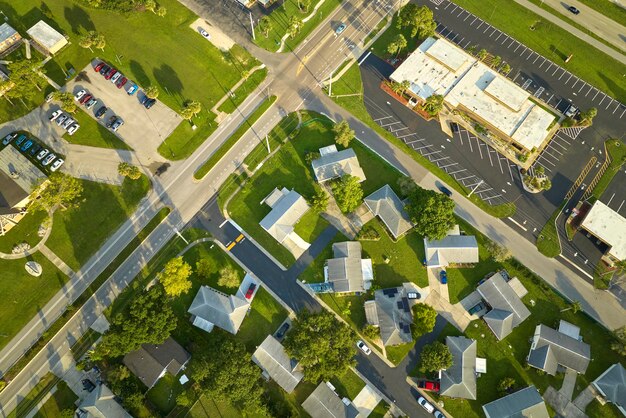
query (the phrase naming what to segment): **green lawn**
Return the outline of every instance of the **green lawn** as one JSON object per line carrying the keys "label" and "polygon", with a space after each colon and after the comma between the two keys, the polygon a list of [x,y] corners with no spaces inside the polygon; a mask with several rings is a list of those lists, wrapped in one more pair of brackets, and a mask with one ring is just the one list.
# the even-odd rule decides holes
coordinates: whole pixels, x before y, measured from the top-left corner
{"label": "green lawn", "polygon": [[330,382],[335,386],[337,394],[341,397],[347,397],[351,400],[353,400],[365,386],[365,382],[355,373],[349,369],[341,376],[337,376],[333,378]]}
{"label": "green lawn", "polygon": [[[210,112],[203,111],[193,118],[193,125],[188,121],[183,120],[174,130],[159,146],[157,150],[161,156],[171,160],[180,160],[188,157],[214,132],[218,125],[215,121],[215,115]],[[192,128],[196,125],[196,129]]]}
{"label": "green lawn", "polygon": [[184,387],[180,383],[177,377],[170,374],[171,373],[166,373],[146,394],[146,399],[160,412],[165,416],[176,407],[176,397],[184,391]]}
{"label": "green lawn", "polygon": [[318,294],[321,300],[338,314],[349,324],[356,330],[359,332],[366,323],[366,319],[365,315],[364,306],[365,301],[372,299],[373,295],[370,292],[359,295],[339,295],[332,293],[324,293]]}
{"label": "green lawn", "polygon": [[396,365],[400,364],[406,355],[411,351],[415,344],[415,342],[410,342],[412,343],[408,343],[395,346],[389,346],[385,347],[388,361],[389,360]]}
{"label": "green lawn", "polygon": [[218,107],[218,111],[229,113],[233,113],[249,94],[253,91],[264,81],[267,76],[268,70],[265,68],[261,68],[252,73],[233,93],[233,94]]}
{"label": "green lawn", "polygon": [[[266,50],[274,52],[278,50],[282,38],[287,32],[290,17],[294,16],[300,19],[306,18],[312,11],[314,5],[318,2],[311,2],[311,6],[308,12],[303,12],[299,9],[297,0],[284,0],[279,7],[275,8],[269,16],[272,22],[272,29],[266,38],[265,33],[260,31],[258,25],[255,29],[256,38],[255,43]],[[322,20],[326,18],[332,13],[334,9],[340,5],[342,0],[325,0],[314,17],[307,21],[302,27],[301,31],[293,38],[288,38],[282,52],[288,52],[292,50],[309,35]]]}
{"label": "green lawn", "polygon": [[258,345],[260,345],[267,336],[275,332],[283,321],[287,318],[288,314],[287,310],[274,299],[268,291],[261,287],[257,292],[251,306],[251,311],[242,324],[237,334],[237,338],[243,341],[250,352],[254,351]]}
{"label": "green lawn", "polygon": [[[535,14],[517,3],[506,0],[458,0],[456,3],[502,30],[522,43],[600,89],[622,102],[626,101],[626,86],[623,82],[623,76],[626,72],[626,66],[615,59],[603,53],[552,23],[545,21]],[[567,63],[563,62],[571,53],[574,57]],[[528,30],[533,24],[536,30]]]}
{"label": "green lawn", "polygon": [[87,114],[80,108],[72,117],[80,124],[80,128],[72,135],[65,133],[62,137],[69,142],[75,144],[97,147],[127,150],[133,149],[125,143],[109,130]]}
{"label": "green lawn", "polygon": [[34,408],[37,403],[41,401],[46,394],[58,383],[60,382],[60,379],[51,373],[47,373],[28,394],[24,398],[20,400],[17,406],[8,416],[8,418],[21,418],[25,416]]}
{"label": "green lawn", "polygon": [[[367,125],[392,144],[409,155],[417,162],[442,179],[451,187],[466,196],[470,191],[452,177],[438,167],[420,154],[407,146],[400,140],[374,122],[367,110],[363,102],[362,96],[350,96],[348,97],[333,97],[333,100]],[[358,66],[353,65],[348,70],[337,82],[333,83],[333,94],[338,95],[356,94],[363,92],[360,70]],[[486,203],[475,194],[470,197],[471,201],[483,210],[493,216],[501,218],[511,216],[515,211],[515,206],[512,204],[504,204],[496,206],[492,206]],[[393,26],[388,30],[394,29]]]}
{"label": "green lawn", "polygon": [[397,27],[397,12],[393,17],[390,27],[381,34],[379,38],[375,41],[371,47],[372,52],[382,58],[393,58],[398,54],[389,54],[387,51],[387,47],[395,38],[399,34],[403,35],[407,42],[407,47],[399,53],[402,55],[406,55],[415,49],[421,41],[418,38],[410,36],[411,32],[411,27],[405,27],[399,30]]}
{"label": "green lawn", "polygon": [[[281,145],[291,135],[297,135],[298,118],[296,113],[292,112],[286,117],[281,120],[270,132],[267,137],[267,143],[269,143],[270,151],[273,151]],[[266,143],[259,143],[246,157],[243,164],[251,170],[255,170],[258,165],[268,154]]]}
{"label": "green lawn", "polygon": [[34,416],[34,418],[54,418],[59,417],[62,411],[66,409],[74,410],[76,407],[74,403],[78,398],[71,390],[64,381],[60,381],[57,385],[57,389],[50,399],[49,398]]}
{"label": "green lawn", "polygon": [[312,242],[330,223],[326,219],[322,218],[319,214],[314,211],[308,211],[300,220],[295,227],[295,232],[303,239],[308,242]]}
{"label": "green lawn", "polygon": [[[3,296],[4,303],[0,304],[0,334],[4,338],[0,338],[0,349],[4,347],[44,306],[50,299],[65,283],[69,279],[40,253],[36,253],[26,258],[14,260],[0,260],[0,292]],[[26,272],[24,266],[27,261],[36,261],[42,266],[43,274],[39,277],[33,277]]]}
{"label": "green lawn", "polygon": [[202,179],[228,152],[252,126],[269,108],[276,101],[276,96],[272,96],[268,99],[265,99],[259,106],[239,127],[209,158],[194,174],[194,179]]}
{"label": "green lawn", "polygon": [[605,172],[594,188],[592,194],[596,199],[600,198],[611,182],[613,178],[622,167],[626,161],[626,145],[619,140],[608,140],[606,143],[606,148],[612,160]]}
{"label": "green lawn", "polygon": [[376,407],[369,416],[369,418],[384,418],[386,414],[389,410],[390,409],[390,405],[383,400],[381,400]]}
{"label": "green lawn", "polygon": [[552,258],[557,257],[561,252],[561,248],[555,221],[565,206],[566,202],[564,201],[559,207],[551,216],[542,229],[537,239],[536,244],[538,249],[544,256]]}
{"label": "green lawn", "polygon": [[121,187],[81,179],[84,189],[81,199],[85,199],[75,208],[64,210],[58,210],[54,213],[52,232],[46,244],[58,256],[72,269],[77,270],[95,253],[109,236],[132,214],[140,200],[144,197],[150,188],[150,183],[146,175],[137,180],[125,179]]}
{"label": "green lawn", "polygon": [[33,248],[41,239],[38,235],[38,230],[40,225],[47,217],[47,213],[43,211],[28,212],[21,221],[4,235],[0,237],[0,252],[11,253],[13,246],[19,243],[26,242]]}

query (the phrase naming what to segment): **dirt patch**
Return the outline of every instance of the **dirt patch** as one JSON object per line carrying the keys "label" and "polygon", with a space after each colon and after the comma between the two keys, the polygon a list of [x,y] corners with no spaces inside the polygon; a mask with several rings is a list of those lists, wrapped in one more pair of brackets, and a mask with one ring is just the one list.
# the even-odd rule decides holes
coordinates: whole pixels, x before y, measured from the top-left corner
{"label": "dirt patch", "polygon": [[227,51],[231,49],[235,43],[234,41],[225,34],[217,27],[209,23],[203,19],[199,18],[192,23],[188,26],[193,30],[201,37],[199,30],[201,28],[208,32],[210,36],[209,42],[210,42],[219,49],[223,51]]}

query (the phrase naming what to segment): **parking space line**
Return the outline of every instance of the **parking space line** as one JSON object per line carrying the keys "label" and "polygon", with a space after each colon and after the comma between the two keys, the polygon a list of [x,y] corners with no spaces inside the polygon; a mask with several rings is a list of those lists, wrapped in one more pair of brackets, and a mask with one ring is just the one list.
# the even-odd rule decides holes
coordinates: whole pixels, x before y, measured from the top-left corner
{"label": "parking space line", "polygon": [[551,75],[554,76],[559,69],[561,67],[556,66],[556,68],[553,74]]}
{"label": "parking space line", "polygon": [[436,151],[426,154],[422,154],[422,156],[426,157],[434,154],[442,152],[440,150],[436,150]]}
{"label": "parking space line", "polygon": [[501,31],[499,35],[494,41],[496,41],[501,37],[503,33]]}
{"label": "parking space line", "polygon": [[474,24],[473,23],[478,19],[477,15],[474,20],[470,23],[470,26]]}
{"label": "parking space line", "polygon": [[454,172],[448,173],[451,175],[452,175],[463,172],[463,171],[467,171],[466,169],[462,169]]}
{"label": "parking space line", "polygon": [[518,49],[519,49],[520,46],[522,46],[522,44],[518,44],[517,48],[512,52],[514,52],[514,54],[517,50]]}
{"label": "parking space line", "polygon": [[542,154],[537,160],[542,159],[546,162],[554,167],[556,167],[556,165],[550,161]]}
{"label": "parking space line", "polygon": [[412,141],[406,142],[406,145],[408,145],[418,142],[424,141],[424,139],[416,139],[418,140],[414,140]]}
{"label": "parking space line", "polygon": [[583,84],[579,90],[578,92],[579,94],[584,87],[585,87],[586,83],[583,83]]}
{"label": "parking space line", "polygon": [[467,19],[468,18],[472,15],[468,13],[467,17],[463,20],[465,22]]}
{"label": "parking space line", "polygon": [[445,156],[443,157],[438,159],[430,160],[430,161],[434,163],[435,162],[437,162],[443,160],[451,158],[447,156]]}
{"label": "parking space line", "polygon": [[459,6],[455,4],[455,8],[451,10],[451,12],[449,13],[453,13]]}
{"label": "parking space line", "polygon": [[397,132],[402,130],[409,129],[409,128],[405,126],[403,127],[402,127],[398,129],[391,131],[393,133]]}
{"label": "parking space line", "polygon": [[534,65],[535,63],[535,62],[542,56],[538,55],[537,56],[533,62]]}
{"label": "parking space line", "polygon": [[545,149],[550,149],[550,150],[555,152],[562,156],[563,156],[563,153],[557,150],[556,148],[550,146]]}
{"label": "parking space line", "polygon": [[507,34],[506,37],[501,43],[501,45],[505,43],[503,42],[506,42],[509,38]]}
{"label": "parking space line", "polygon": [[619,213],[621,209],[624,204],[625,201],[623,200],[619,207],[618,206],[617,212]]}
{"label": "parking space line", "polygon": [[458,163],[454,162],[453,163],[442,166],[440,168],[444,169],[448,167],[455,166],[453,165],[458,165]]}
{"label": "parking space line", "polygon": [[504,174],[504,171],[503,170],[501,160],[503,159],[498,155],[497,154],[498,164],[499,162],[499,167],[501,171],[501,174]]}
{"label": "parking space line", "polygon": [[563,145],[553,139],[550,144],[551,147],[553,143],[554,144],[558,145],[566,151],[567,151],[567,148]]}
{"label": "parking space line", "polygon": [[604,100],[607,96],[604,92],[603,94],[604,96],[600,102],[599,105],[601,105]]}
{"label": "parking space line", "polygon": [[[465,11],[465,10],[461,8],[461,11],[460,12],[457,16],[458,19]],[[469,17],[469,14],[468,15]]]}
{"label": "parking space line", "polygon": [[560,161],[558,157],[549,152],[549,149],[547,148],[543,151],[542,155],[544,155],[544,153],[548,155],[552,158],[556,160],[557,162]]}
{"label": "parking space line", "polygon": [[616,107],[612,113],[614,114],[620,107],[621,104],[618,102],[617,101],[617,105]]}
{"label": "parking space line", "polygon": [[489,37],[493,36],[496,32],[499,32],[498,29],[494,27],[494,31],[489,35]]}
{"label": "parking space line", "polygon": [[418,135],[415,133],[408,133],[410,134],[400,135],[402,136],[397,136],[398,139],[402,139],[409,136],[414,135]]}
{"label": "parking space line", "polygon": [[542,162],[538,160],[540,159],[537,159],[537,163],[540,165],[546,170],[550,172],[552,171],[551,169],[546,166],[547,165],[540,163]]}
{"label": "parking space line", "polygon": [[593,86],[589,85],[590,87],[589,91],[585,94],[585,97],[587,97],[587,96],[594,88]]}
{"label": "parking space line", "polygon": [[613,102],[613,101],[611,98],[605,109],[605,110],[609,110],[608,109]]}
{"label": "parking space line", "polygon": [[626,109],[625,109],[620,116],[620,118],[623,117],[624,113],[626,113]]}
{"label": "parking space line", "polygon": [[566,71],[564,71],[560,76],[558,79],[559,81],[566,73]]}
{"label": "parking space line", "polygon": [[[514,183],[514,179],[513,174],[511,168],[512,167],[514,166],[512,165],[509,163],[508,165],[507,163],[509,171],[512,183],[513,181]],[[507,162],[508,164],[508,159]]]}
{"label": "parking space line", "polygon": [[486,29],[485,29],[483,33],[487,33],[486,32],[490,27],[489,23]]}
{"label": "parking space line", "polygon": [[509,44],[508,48],[511,48],[514,43],[516,42],[515,39],[511,38],[512,40],[511,44]]}
{"label": "parking space line", "polygon": [[487,151],[491,166],[493,167],[494,166],[493,163],[491,156],[491,153],[489,149],[489,146],[487,146],[488,150]]}
{"label": "parking space line", "polygon": [[451,2],[447,2],[446,7],[445,5],[444,10],[446,10],[452,3]]}
{"label": "parking space line", "polygon": [[605,204],[608,206],[610,206],[610,204],[615,195],[615,193],[613,193],[611,197],[607,203]]}
{"label": "parking space line", "polygon": [[478,138],[476,138],[477,142],[478,149],[480,154],[481,160],[483,159],[482,151],[480,147],[480,143]]}
{"label": "parking space line", "polygon": [[422,149],[431,147],[431,145],[425,145],[427,146],[418,147],[420,148],[414,148],[414,147],[412,148],[416,151],[420,151]]}
{"label": "parking space line", "polygon": [[591,99],[592,101],[595,100],[596,96],[601,92],[598,90],[597,91],[593,98]]}
{"label": "parking space line", "polygon": [[483,26],[481,25],[485,22],[481,20],[480,24],[478,25],[476,29],[479,29],[481,27],[479,26]]}
{"label": "parking space line", "polygon": [[571,88],[573,89],[576,85],[578,82],[578,81],[582,81],[578,78],[577,77],[574,83]]}
{"label": "parking space line", "polygon": [[491,200],[499,197],[503,195],[499,194],[497,194],[497,195],[485,198],[483,198],[481,197],[482,200]]}
{"label": "parking space line", "polygon": [[565,83],[566,85],[568,83],[572,76],[571,72],[570,74],[570,78],[569,76],[567,80]]}
{"label": "parking space line", "polygon": [[469,179],[476,176],[472,175],[470,176],[459,179],[455,179],[458,181],[463,181]]}

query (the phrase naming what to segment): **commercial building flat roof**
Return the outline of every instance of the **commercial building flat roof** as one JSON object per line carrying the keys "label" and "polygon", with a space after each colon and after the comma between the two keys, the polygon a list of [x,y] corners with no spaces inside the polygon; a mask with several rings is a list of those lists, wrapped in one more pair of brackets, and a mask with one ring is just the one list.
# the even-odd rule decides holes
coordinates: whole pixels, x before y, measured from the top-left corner
{"label": "commercial building flat roof", "polygon": [[626,259],[626,219],[601,201],[596,201],[584,220],[581,226],[596,237],[611,246],[609,253],[620,261]]}
{"label": "commercial building flat roof", "polygon": [[59,50],[59,45],[63,45],[67,44],[67,40],[64,36],[42,20],[41,20],[27,30],[28,35],[35,41],[44,47],[48,50]]}

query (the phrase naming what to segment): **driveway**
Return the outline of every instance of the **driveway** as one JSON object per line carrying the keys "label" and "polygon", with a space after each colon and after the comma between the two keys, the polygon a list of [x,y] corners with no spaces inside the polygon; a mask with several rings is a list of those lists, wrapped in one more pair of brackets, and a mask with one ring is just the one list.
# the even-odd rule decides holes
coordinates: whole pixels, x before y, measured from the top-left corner
{"label": "driveway", "polygon": [[104,124],[114,115],[121,117],[125,123],[117,130],[116,134],[134,149],[138,157],[145,166],[154,161],[163,161],[163,157],[157,153],[157,148],[172,132],[181,123],[182,119],[178,114],[158,100],[150,110],[139,104],[144,95],[141,89],[135,95],[129,96],[126,92],[130,85],[129,83],[119,90],[115,85],[93,70],[99,61],[95,60],[86,67],[81,74],[67,84],[63,89],[74,94],[82,89],[86,90],[96,98],[99,103],[86,113],[95,119],[95,112],[103,105],[110,109],[106,113],[98,122]]}
{"label": "driveway", "polygon": [[366,385],[359,393],[352,402],[359,412],[362,417],[368,417],[375,408],[382,398],[375,390],[368,385]]}

